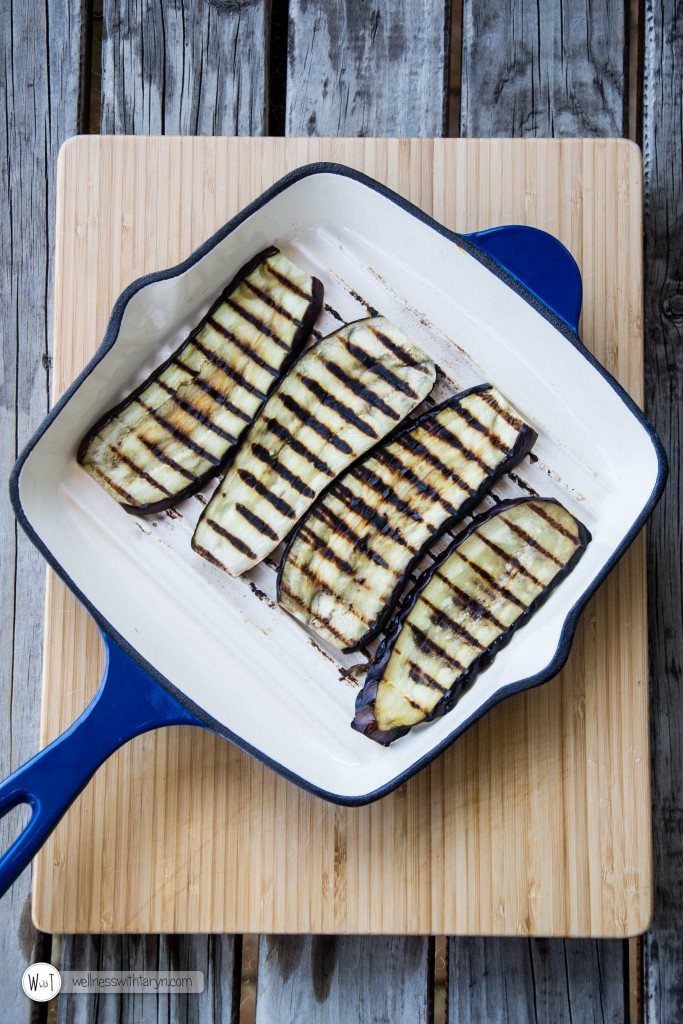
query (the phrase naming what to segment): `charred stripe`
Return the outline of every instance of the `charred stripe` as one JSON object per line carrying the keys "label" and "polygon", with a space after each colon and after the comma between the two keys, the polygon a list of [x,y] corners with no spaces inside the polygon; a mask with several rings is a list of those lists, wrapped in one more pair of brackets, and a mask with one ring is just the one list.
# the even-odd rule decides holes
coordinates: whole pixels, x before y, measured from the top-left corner
{"label": "charred stripe", "polygon": [[475,462],[489,475],[493,475],[495,471],[495,467],[490,466],[486,461],[468,448],[461,439],[440,422],[434,419],[428,419],[420,425],[437,441],[444,441],[449,444],[458,449],[466,460]]}
{"label": "charred stripe", "polygon": [[150,474],[137,465],[129,456],[124,453],[117,444],[110,445],[111,450],[119,460],[130,468],[141,478],[167,496],[172,494]]}
{"label": "charred stripe", "polygon": [[352,512],[358,515],[376,529],[381,534],[388,537],[401,546],[414,553],[414,548],[403,538],[401,534],[390,525],[388,517],[366,503],[359,495],[355,495],[347,486],[338,480],[332,487],[331,494],[339,499]]}
{"label": "charred stripe", "polygon": [[288,278],[278,270],[268,261],[265,262],[269,273],[285,287],[310,303],[313,298],[312,294],[304,291],[293,281]]}
{"label": "charred stripe", "polygon": [[487,537],[483,528],[478,535],[485,544],[491,550],[508,565],[514,567],[523,575],[529,579],[538,587],[543,588],[547,586],[514,556],[507,552],[493,541]]}
{"label": "charred stripe", "polygon": [[123,488],[108,477],[94,462],[88,464],[90,470],[95,472],[108,486],[125,499],[128,504],[135,506],[139,504],[138,500]]}
{"label": "charred stripe", "polygon": [[302,424],[313,430],[334,447],[344,454],[350,454],[354,451],[349,444],[333,432],[312,413],[302,407],[287,393],[280,395],[279,401],[299,419]]}
{"label": "charred stripe", "polygon": [[[225,539],[237,550],[252,560],[257,560],[258,556],[250,547],[239,538],[233,535],[213,519],[207,517],[205,521],[210,528]],[[220,565],[220,561],[216,563]]]}
{"label": "charred stripe", "polygon": [[236,503],[235,510],[261,534],[273,540],[279,540],[278,535],[264,520],[251,510],[241,503]]}
{"label": "charred stripe", "polygon": [[409,397],[417,400],[419,396],[408,383],[388,369],[358,346],[348,340],[347,344],[348,352],[361,363],[368,370],[383,379],[393,387]]}
{"label": "charred stripe", "polygon": [[470,559],[461,551],[456,551],[457,555],[463,561],[478,575],[487,582],[492,591],[499,593],[509,602],[526,611],[528,606],[485,569]]}
{"label": "charred stripe", "polygon": [[[358,465],[353,471],[353,476],[363,485],[367,486],[381,497],[384,502],[391,505],[407,517],[417,522],[423,522],[423,518],[419,511],[401,498],[395,493],[393,486],[385,481],[367,465]],[[428,523],[424,523],[429,532],[435,532],[436,527]]]}
{"label": "charred stripe", "polygon": [[287,319],[297,327],[301,327],[302,321],[297,319],[285,308],[277,302],[273,298],[256,286],[253,282],[246,278],[242,283],[265,304],[275,310],[278,314]]}
{"label": "charred stripe", "polygon": [[[449,691],[448,688],[445,688],[412,659],[406,659],[406,664],[409,670],[409,676],[413,681],[437,690],[445,696]],[[427,710],[418,703],[411,699],[404,691],[399,690],[403,697],[415,708],[425,713]],[[396,688],[390,679],[386,681],[395,688]]]}
{"label": "charred stripe", "polygon": [[290,345],[283,341],[275,331],[257,317],[241,306],[231,298],[226,298],[226,303],[235,312],[245,320],[253,325],[262,333],[271,339],[278,346],[289,353]]}
{"label": "charred stripe", "polygon": [[462,405],[455,410],[456,414],[463,418],[476,430],[486,436],[495,448],[509,456],[511,450],[504,444],[495,432],[481,422],[476,416]]}
{"label": "charred stripe", "polygon": [[460,662],[445,650],[445,648],[431,638],[412,622],[408,621],[408,626],[416,640],[418,650],[428,655],[435,655],[443,659],[444,661],[455,669],[460,671],[466,668]]}
{"label": "charred stripe", "polygon": [[272,433],[287,444],[295,452],[308,461],[320,472],[331,478],[335,475],[323,460],[309,450],[305,445],[295,438],[293,434],[276,419],[272,417],[265,418],[265,424]]}
{"label": "charred stripe", "polygon": [[196,443],[182,431],[169,422],[155,410],[139,397],[136,402],[161,426],[171,435],[191,451],[199,455],[213,466],[218,466],[221,460]]}
{"label": "charred stripe", "polygon": [[231,331],[225,327],[212,316],[207,319],[210,326],[233,344],[246,355],[256,364],[274,377],[278,377],[280,371],[272,366],[258,355],[249,344],[245,342]]}
{"label": "charred stripe", "polygon": [[[339,593],[328,583],[307,563],[301,563],[294,560],[291,564],[292,569],[296,569],[313,582],[317,588],[335,599],[339,599]],[[367,620],[350,604],[345,611],[351,612],[355,617],[367,625]],[[286,594],[298,600],[293,593],[286,585],[283,577],[283,589]],[[305,603],[301,606],[306,608],[310,613],[310,608]],[[335,636],[341,636],[336,631]],[[328,622],[325,627],[329,628]]]}
{"label": "charred stripe", "polygon": [[270,468],[283,479],[287,481],[294,489],[307,498],[315,498],[315,492],[296,475],[280,463],[276,462],[265,448],[258,444],[252,446],[252,454],[262,463],[266,465]]}
{"label": "charred stripe", "polygon": [[308,535],[309,542],[315,550],[323,551],[327,560],[331,562],[342,572],[347,575],[353,574],[353,567],[346,560],[339,556],[326,545],[325,541],[316,534],[307,526],[303,526],[301,530],[301,536]]}
{"label": "charred stripe", "polygon": [[390,418],[396,421],[400,420],[400,415],[371,389],[362,384],[359,380],[350,376],[337,364],[325,358],[323,365],[352,392],[365,401],[378,409]]}
{"label": "charred stripe", "polygon": [[430,486],[413,471],[387,450],[375,452],[374,458],[414,485],[417,490],[423,495],[438,503],[447,511],[450,516],[458,515],[458,509],[449,502],[436,490]]}
{"label": "charred stripe", "polygon": [[305,387],[313,394],[326,406],[339,414],[341,418],[357,427],[363,434],[377,440],[378,435],[372,426],[368,424],[342,402],[337,399],[328,392],[316,381],[309,377],[302,377],[301,380]]}
{"label": "charred stripe", "polygon": [[512,415],[508,410],[497,403],[492,393],[488,389],[479,393],[479,397],[484,401],[503,419],[518,432],[522,429],[523,424],[522,421]]}
{"label": "charred stripe", "polygon": [[502,513],[500,518],[513,533],[521,538],[535,550],[560,567],[564,567],[565,562],[557,558],[553,553],[549,551],[539,542],[532,537],[521,526],[509,521]]}
{"label": "charred stripe", "polygon": [[169,456],[158,446],[143,436],[139,436],[139,440],[150,452],[155,457],[161,462],[167,465],[187,479],[194,482],[196,478],[195,474],[186,469],[175,460]]}
{"label": "charred stripe", "polygon": [[173,400],[178,407],[192,417],[203,426],[210,430],[222,439],[232,444],[237,444],[237,439],[233,435],[225,431],[191,403],[181,398],[174,389],[171,388],[159,379],[157,383]]}
{"label": "charred stripe", "polygon": [[250,471],[243,469],[239,469],[238,474],[244,483],[272,505],[280,513],[287,518],[293,519],[296,518],[296,513],[288,503],[282,499],[278,497],[255,476]]}
{"label": "charred stripe", "polygon": [[409,433],[396,438],[395,443],[411,454],[420,455],[428,463],[436,469],[449,480],[454,480],[460,488],[470,495],[474,493],[476,489],[467,484],[454,469],[450,468],[435,454],[426,446]]}
{"label": "charred stripe", "polygon": [[[451,630],[460,636],[469,646],[473,647],[479,651],[484,651],[487,646],[483,644],[461,624],[437,607],[427,599],[422,599],[432,612],[431,619],[436,628],[446,630]],[[462,669],[466,666],[460,666]]]}
{"label": "charred stripe", "polygon": [[401,346],[397,344],[386,334],[373,326],[368,326],[371,333],[380,341],[395,355],[404,363],[409,366],[420,372],[427,373],[426,367],[423,364],[415,362],[414,356]]}
{"label": "charred stripe", "polygon": [[247,424],[252,422],[253,417],[248,414],[228,400],[222,392],[214,387],[209,383],[198,378],[193,383],[223,408]]}
{"label": "charred stripe", "polygon": [[242,374],[238,373],[233,367],[201,342],[195,337],[193,341],[194,346],[214,365],[224,373],[229,378],[237,384],[263,401],[269,396],[267,394],[245,380]]}
{"label": "charred stripe", "polygon": [[[457,596],[457,600],[464,609],[476,619],[481,618],[485,619],[501,631],[505,631],[508,627],[488,608],[459,587],[451,580],[440,572],[434,574]],[[432,608],[435,613],[440,610],[425,598],[422,599]]]}
{"label": "charred stripe", "polygon": [[[302,609],[308,617],[310,614],[310,610],[306,602],[292,592],[288,590],[287,595],[288,599],[296,606]],[[347,638],[339,631],[329,623],[325,622],[325,629],[329,632],[345,645],[347,642]]]}
{"label": "charred stripe", "polygon": [[576,544],[579,540],[578,536],[570,531],[556,520],[544,510],[543,506],[532,503],[530,507],[534,513],[547,522],[562,535]]}
{"label": "charred stripe", "polygon": [[356,533],[353,529],[332,511],[327,504],[323,503],[311,511],[311,518],[316,519],[329,526],[335,531],[348,539],[356,545],[356,550],[367,555],[370,559],[383,568],[390,568],[387,562],[376,552],[369,547],[369,540]]}

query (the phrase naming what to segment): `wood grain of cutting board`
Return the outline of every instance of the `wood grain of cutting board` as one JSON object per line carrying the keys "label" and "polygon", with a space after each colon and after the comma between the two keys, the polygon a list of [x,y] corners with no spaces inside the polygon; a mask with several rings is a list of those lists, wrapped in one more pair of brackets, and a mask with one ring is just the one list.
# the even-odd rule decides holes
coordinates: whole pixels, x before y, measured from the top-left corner
{"label": "wood grain of cutting board", "polygon": [[[305,793],[222,740],[198,728],[176,727],[141,736],[112,757],[83,792],[36,859],[33,908],[36,925],[49,932],[266,932],[623,936],[647,929],[652,901],[645,562],[642,534],[599,591],[582,617],[568,665],[555,680],[498,705],[430,766],[389,796],[365,808],[339,808]],[[528,223],[557,234],[578,260],[584,280],[583,340],[639,403],[642,399],[642,292],[641,163],[638,148],[625,141],[331,140],[95,137],[73,138],[61,152],[58,177],[53,385],[56,399],[97,350],[116,296],[134,278],[176,263],[283,173],[311,160],[333,160],[357,167],[401,193],[446,225],[463,232],[505,223]],[[49,741],[72,722],[95,692],[103,665],[98,629],[62,584],[49,573],[46,605],[42,741]]]}

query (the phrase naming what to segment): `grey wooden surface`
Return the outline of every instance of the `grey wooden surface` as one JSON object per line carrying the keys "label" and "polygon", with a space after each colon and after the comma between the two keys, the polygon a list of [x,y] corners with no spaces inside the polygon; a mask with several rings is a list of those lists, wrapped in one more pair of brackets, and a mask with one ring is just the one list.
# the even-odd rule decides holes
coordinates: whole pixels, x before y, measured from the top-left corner
{"label": "grey wooden surface", "polygon": [[[50,372],[51,318],[50,286],[54,245],[54,194],[57,151],[63,140],[83,128],[82,61],[85,39],[81,2],[50,0],[45,5],[3,4],[1,23],[4,101],[0,108],[0,162],[2,185],[0,307],[2,398],[0,405],[0,474],[2,479],[0,505],[0,768],[3,777],[35,753],[38,742],[44,567],[42,558],[17,527],[8,501],[7,482],[13,461],[47,411]],[[28,1020],[34,1009],[21,991],[20,981],[24,968],[35,959],[50,959],[50,937],[37,935],[30,918],[30,872],[25,873],[0,903],[0,1017],[7,1021]],[[15,812],[0,824],[0,848],[6,849],[14,837],[19,815]]]}
{"label": "grey wooden surface", "polygon": [[446,132],[448,105],[448,64],[451,4],[445,0],[416,0],[400,2],[393,0],[327,0],[318,4],[305,0],[290,0],[286,108],[286,134],[296,136],[443,136]]}
{"label": "grey wooden surface", "polygon": [[[105,0],[103,22],[101,131],[258,135],[278,128],[273,112],[282,106],[282,123],[289,134],[438,135],[445,131],[449,3],[428,0],[364,3],[355,0],[216,0]],[[680,438],[683,224],[682,154],[683,2],[645,0],[643,133],[646,197],[647,406],[671,454],[672,480],[649,531],[650,561],[656,901],[654,927],[645,940],[645,1015],[651,1024],[683,1021],[683,943],[679,930],[683,901],[683,710],[680,692],[681,620]],[[83,63],[88,51],[90,0],[50,0],[43,6],[1,2],[5,96],[2,139],[2,401],[0,408],[2,475],[6,482],[14,457],[46,411],[49,385],[55,155],[62,140],[85,127],[90,80]],[[623,135],[627,125],[627,4],[609,0],[463,1],[462,133],[469,135]],[[25,874],[0,904],[0,1018],[16,1022],[46,1020],[45,1011],[25,999],[18,986],[22,970],[35,959],[53,959],[64,967],[204,969],[208,988],[200,999],[59,998],[58,1021],[233,1021],[238,1011],[239,937],[50,937],[36,934],[30,920],[30,873]],[[624,943],[453,939],[449,942],[449,1009],[452,1022],[627,1021]],[[258,1021],[429,1020],[432,950],[426,939],[262,937],[259,948]],[[2,709],[0,767],[7,774],[37,748],[44,569],[41,559],[16,529],[4,486],[0,504],[0,652]],[[1,825],[2,845],[9,843],[15,817]]]}
{"label": "grey wooden surface", "polygon": [[463,0],[461,134],[470,137],[622,137],[628,130],[627,97],[629,3],[618,0],[534,0],[523,2],[519,0]]}
{"label": "grey wooden surface", "polygon": [[646,409],[656,424],[669,455],[670,477],[666,492],[648,528],[650,616],[651,747],[654,788],[653,816],[654,837],[655,905],[653,926],[644,941],[645,1016],[648,1024],[683,1021],[683,718],[682,661],[683,657],[682,584],[683,548],[681,534],[682,482],[681,478],[683,367],[683,7],[681,0],[648,1],[646,5],[644,58],[643,139],[645,205],[645,255]]}
{"label": "grey wooden surface", "polygon": [[207,1021],[216,1024],[238,1024],[241,959],[241,941],[231,936],[152,936],[66,936],[54,941],[62,970],[121,970],[133,972],[188,970],[202,971],[204,975],[204,991],[198,995],[172,994],[157,997],[146,994],[117,995],[113,994],[63,994],[58,997],[56,1024],[125,1024],[202,1024]]}
{"label": "grey wooden surface", "polygon": [[283,1024],[287,1022],[304,1022],[308,1024],[352,1024],[387,1021],[391,1024],[428,1024],[430,1009],[431,969],[431,941],[425,938],[330,936],[265,936],[260,939],[256,1005],[256,1024]]}
{"label": "grey wooden surface", "polygon": [[104,0],[101,106],[101,132],[110,134],[261,135],[266,133],[268,82],[270,0],[132,0]]}
{"label": "grey wooden surface", "polygon": [[615,941],[500,939],[451,939],[449,945],[449,1020],[464,1024],[512,1024],[527,1022],[546,1022],[550,1024],[623,1024],[628,1018],[624,982],[624,943]]}

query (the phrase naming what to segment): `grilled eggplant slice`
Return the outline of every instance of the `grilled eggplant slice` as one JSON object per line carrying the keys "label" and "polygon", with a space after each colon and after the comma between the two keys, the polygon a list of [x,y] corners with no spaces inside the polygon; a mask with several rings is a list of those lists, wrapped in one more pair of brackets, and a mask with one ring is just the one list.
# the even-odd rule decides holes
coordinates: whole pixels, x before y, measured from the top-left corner
{"label": "grilled eggplant slice", "polygon": [[147,514],[163,510],[198,492],[208,479],[226,467],[258,411],[307,340],[322,303],[323,285],[299,268],[272,246],[245,264],[184,343],[125,400],[105,414],[90,430],[79,447],[78,460],[100,485],[130,513]]}
{"label": "grilled eggplant slice", "polygon": [[581,557],[591,537],[587,529],[554,499],[520,499],[500,504],[491,512],[475,519],[421,578],[388,631],[357,700],[353,727],[383,745],[389,744],[420,722],[431,720],[450,711],[464,691],[541,604]]}
{"label": "grilled eggplant slice", "polygon": [[435,365],[384,317],[377,317],[348,324],[311,347],[281,383],[250,430],[243,447],[200,518],[192,542],[196,551],[233,575],[240,575],[266,557],[288,534],[325,486],[393,428],[426,397],[435,382]]}
{"label": "grilled eggplant slice", "polygon": [[426,545],[471,511],[502,474],[516,465],[531,449],[537,436],[491,385],[480,385],[446,401],[403,428],[356,463],[321,496],[292,536],[278,576],[278,598],[283,607],[333,645],[347,652],[373,640],[387,620],[408,575],[422,555]]}

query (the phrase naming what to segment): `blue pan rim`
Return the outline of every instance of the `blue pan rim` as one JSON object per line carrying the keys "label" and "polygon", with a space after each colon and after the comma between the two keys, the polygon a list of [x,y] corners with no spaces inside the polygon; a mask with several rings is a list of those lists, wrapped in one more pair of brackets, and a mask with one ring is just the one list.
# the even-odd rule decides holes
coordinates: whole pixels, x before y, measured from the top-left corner
{"label": "blue pan rim", "polygon": [[[144,276],[131,283],[121,294],[114,305],[102,343],[90,361],[48,414],[19,455],[11,473],[9,484],[11,502],[18,522],[53,570],[85,607],[103,633],[122,649],[129,657],[197,718],[197,725],[207,727],[305,791],[340,806],[363,806],[388,795],[432,762],[466,730],[504,699],[542,684],[557,675],[568,658],[580,615],[587,603],[639,533],[661,497],[669,473],[665,449],[651,422],[616,380],[585,347],[576,332],[516,278],[464,236],[445,227],[400,195],[362,172],[335,162],[314,162],[302,166],[285,175],[244,208],[179,264]],[[79,388],[116,342],[125,309],[134,295],[148,284],[174,278],[187,271],[252,215],[285,190],[303,179],[318,174],[333,174],[352,179],[379,194],[472,256],[521,297],[559,332],[605,380],[645,431],[655,449],[658,471],[652,491],[632,526],[596,578],[567,613],[554,656],[543,670],[506,686],[495,694],[428,753],[382,786],[365,794],[347,796],[327,791],[307,781],[247,742],[204,711],[142,657],[85,596],[34,530],[23,508],[20,495],[20,477],[23,466],[36,445]]]}

